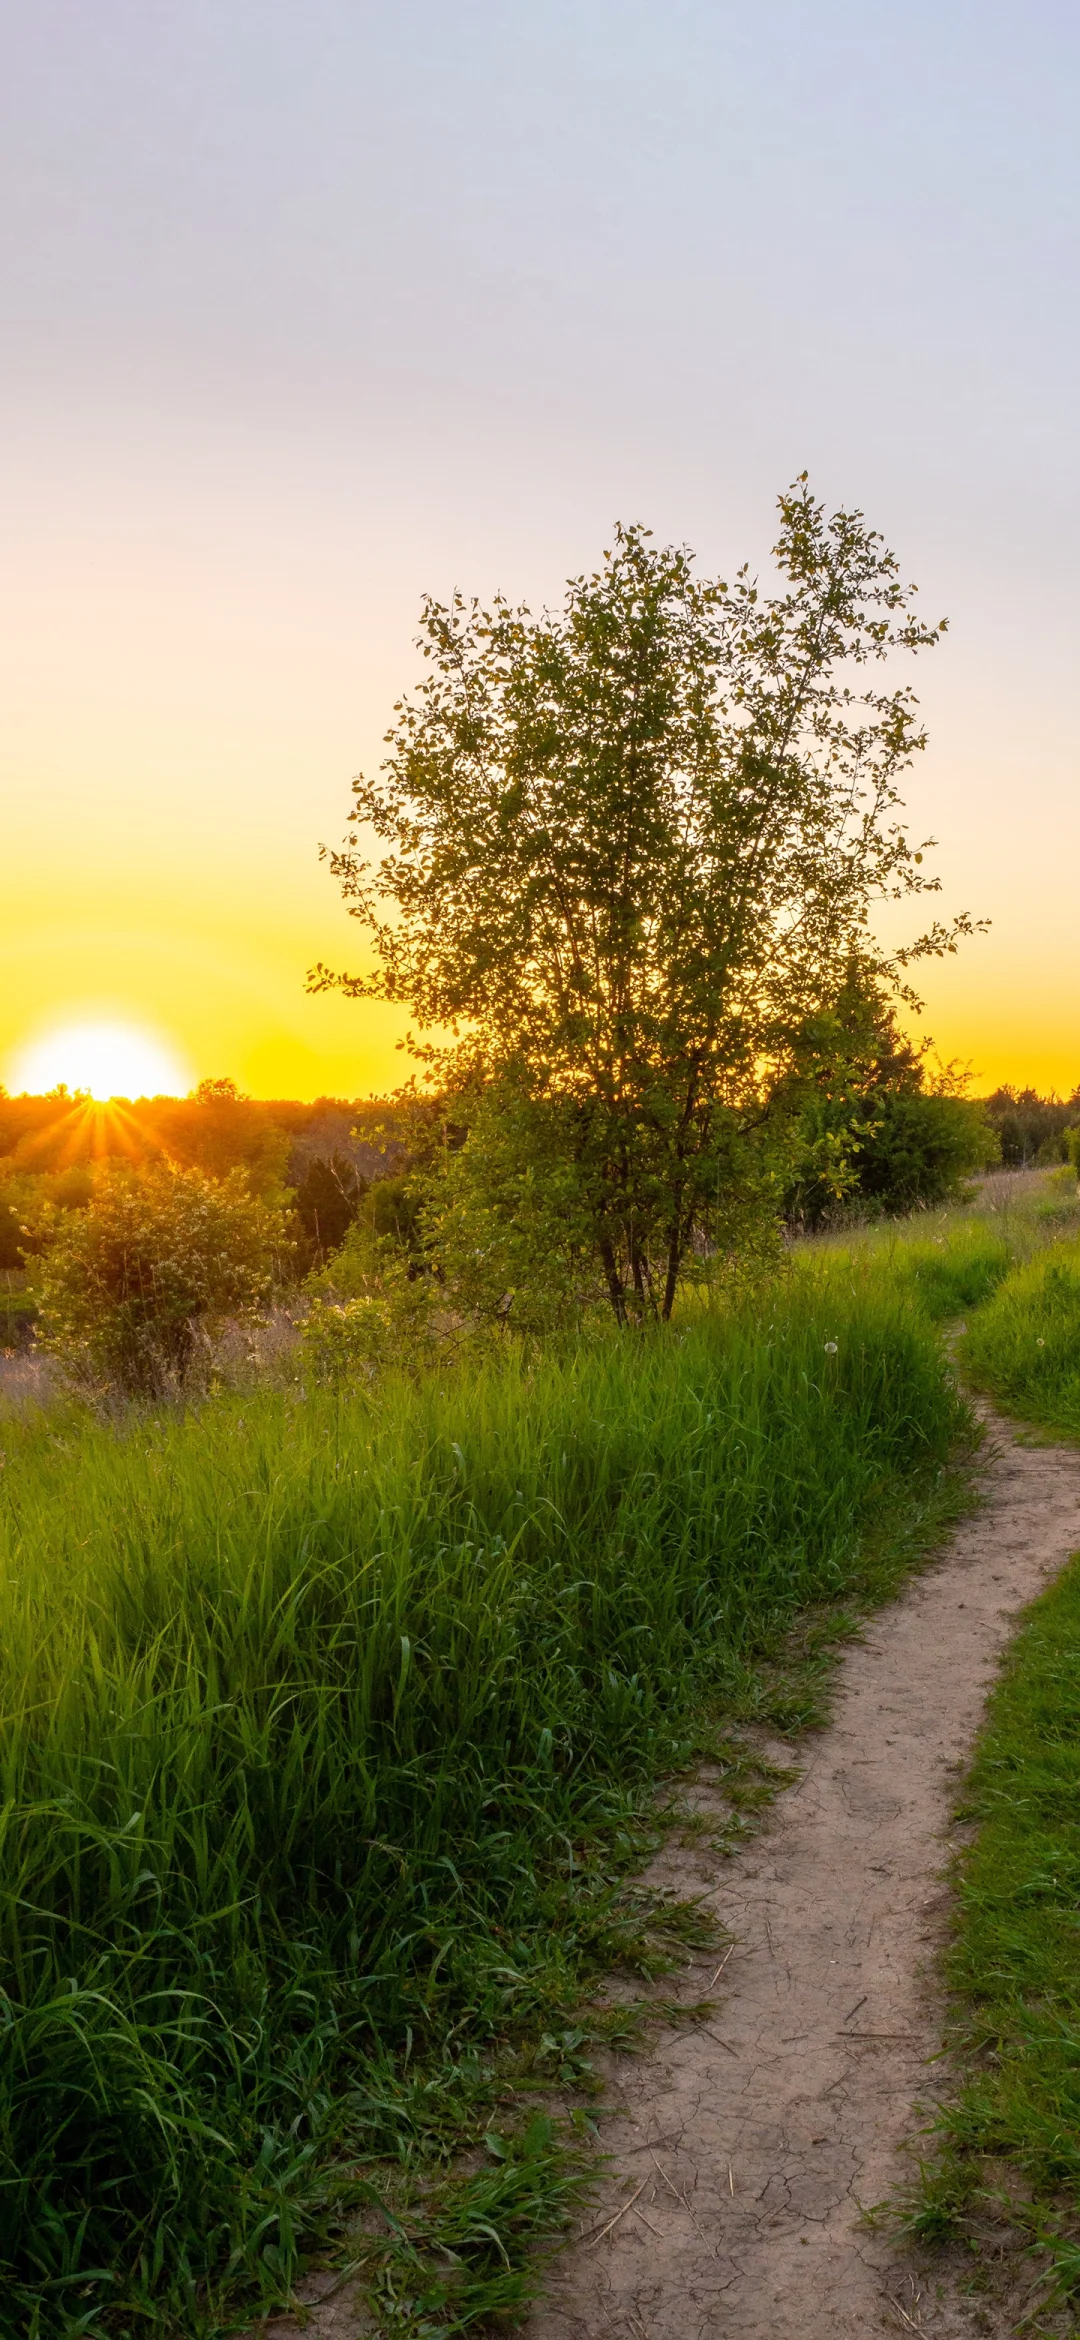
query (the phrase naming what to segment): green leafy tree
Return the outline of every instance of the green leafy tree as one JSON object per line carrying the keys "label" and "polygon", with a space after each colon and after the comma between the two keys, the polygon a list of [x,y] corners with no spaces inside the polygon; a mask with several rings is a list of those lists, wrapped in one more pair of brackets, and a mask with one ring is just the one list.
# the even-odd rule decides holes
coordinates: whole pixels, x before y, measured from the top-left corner
{"label": "green leafy tree", "polygon": [[[426,1038],[413,1044],[451,1106],[501,1082],[535,1156],[572,1173],[574,1227],[586,1220],[590,1253],[616,1315],[670,1312],[686,1261],[716,1238],[728,1201],[734,1146],[761,1115],[763,1093],[791,1062],[795,1035],[831,995],[853,955],[893,983],[918,953],[949,951],[971,922],[936,923],[906,952],[875,952],[867,928],[873,902],[934,889],[898,816],[898,779],[924,741],[913,696],[881,663],[930,647],[942,631],[914,617],[895,559],[858,512],[827,515],[801,479],[780,501],[779,593],[766,597],[743,568],[731,583],[698,580],[686,549],[657,549],[644,528],[619,529],[599,572],[570,582],[563,610],[538,616],[507,604],[425,603],[420,640],[431,671],[414,696],[399,703],[380,777],[354,783],[354,828],[330,862],[373,950],[369,973],[312,972],[311,984],[406,1003]],[[387,848],[376,864],[364,853],[363,825]]]}
{"label": "green leafy tree", "polygon": [[1080,1091],[1075,1090],[1067,1101],[1053,1093],[1043,1098],[1031,1086],[1018,1091],[1006,1084],[986,1099],[986,1112],[999,1137],[1002,1163],[1008,1168],[1024,1168],[1034,1165],[1044,1166],[1070,1159],[1068,1140],[1080,1113]]}
{"label": "green leafy tree", "polygon": [[981,1102],[963,1095],[964,1081],[943,1070],[928,1080],[925,1050],[916,1049],[900,1030],[891,1003],[858,967],[850,968],[834,1001],[806,1024],[794,1041],[792,1066],[771,1100],[771,1117],[788,1157],[783,1204],[787,1218],[814,1227],[839,1203],[854,1203],[887,1213],[941,1201],[960,1190],[965,1178],[998,1158],[998,1142]]}
{"label": "green leafy tree", "polygon": [[328,1158],[316,1157],[308,1163],[295,1190],[295,1211],[303,1232],[310,1265],[319,1266],[338,1248],[355,1220],[367,1184],[347,1157],[335,1152]]}
{"label": "green leafy tree", "polygon": [[148,1129],[173,1161],[186,1168],[194,1168],[220,1180],[236,1169],[243,1170],[249,1191],[275,1203],[281,1199],[289,1145],[288,1133],[274,1123],[268,1108],[242,1094],[230,1078],[203,1079],[190,1097],[154,1105],[148,1118]]}
{"label": "green leafy tree", "polygon": [[55,1214],[41,1261],[35,1264],[33,1280],[39,1301],[39,1342],[88,1380],[114,1384],[130,1395],[157,1395],[186,1383],[201,1344],[227,1319],[258,1316],[270,1299],[275,1259],[285,1244],[283,1214],[251,1196],[242,1170],[218,1182],[199,1172],[159,1164],[138,1170],[110,1165],[100,1173],[86,1209]]}

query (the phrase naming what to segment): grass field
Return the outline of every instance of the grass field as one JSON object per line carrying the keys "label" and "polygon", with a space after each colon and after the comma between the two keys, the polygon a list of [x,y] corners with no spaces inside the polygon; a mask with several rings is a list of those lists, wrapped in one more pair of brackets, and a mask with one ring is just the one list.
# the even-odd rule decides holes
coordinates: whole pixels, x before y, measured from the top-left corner
{"label": "grass field", "polygon": [[388,2330],[449,2334],[525,2297],[534,2236],[556,2227],[576,2184],[571,2141],[542,2117],[546,2090],[582,2078],[589,2036],[617,2017],[580,2013],[588,1980],[619,1962],[653,1973],[700,1917],[649,1906],[626,1880],[652,1825],[654,1790],[739,1713],[791,1725],[813,1706],[812,1678],[763,1674],[795,1619],[882,1596],[918,1554],[948,1508],[949,1462],[967,1425],[929,1318],[879,1265],[819,1259],[742,1313],[694,1318],[654,1341],[603,1339],[542,1361],[387,1382],[364,1395],[260,1389],[113,1425],[74,1413],[7,1419],[0,1435],[0,1676],[3,1692],[0,1924],[7,1984],[0,2044],[0,2331],[209,2334],[280,2292],[304,2252],[366,2204],[384,2204],[376,2292]]}
{"label": "grass field", "polygon": [[978,1182],[966,1201],[914,1213],[900,1221],[870,1221],[811,1238],[798,1246],[801,1258],[853,1262],[908,1289],[936,1321],[947,1321],[983,1305],[1011,1273],[1073,1237],[1080,1239],[1080,1192],[1072,1170],[996,1172]]}

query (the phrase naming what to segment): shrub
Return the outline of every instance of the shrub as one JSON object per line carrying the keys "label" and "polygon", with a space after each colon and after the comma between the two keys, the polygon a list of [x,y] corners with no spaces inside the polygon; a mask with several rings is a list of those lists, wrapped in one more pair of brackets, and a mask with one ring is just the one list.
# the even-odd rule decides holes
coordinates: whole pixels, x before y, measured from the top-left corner
{"label": "shrub", "polygon": [[301,1363],[317,1383],[343,1383],[362,1379],[387,1366],[414,1364],[433,1355],[437,1333],[449,1328],[436,1322],[442,1293],[430,1274],[419,1271],[403,1241],[376,1229],[374,1203],[377,1187],[326,1268],[309,1278],[305,1288],[311,1304],[301,1340]]}
{"label": "shrub", "polygon": [[301,1226],[309,1265],[319,1265],[340,1246],[353,1223],[366,1189],[366,1183],[347,1156],[335,1152],[328,1157],[315,1157],[307,1165],[295,1191],[295,1210]]}
{"label": "shrub", "polygon": [[861,1195],[891,1211],[933,1204],[958,1194],[966,1177],[987,1167],[996,1157],[997,1146],[980,1101],[961,1096],[924,1091],[875,1096],[868,1124],[860,1133],[859,1184]]}
{"label": "shrub", "polygon": [[109,1165],[99,1176],[86,1211],[55,1218],[34,1282],[40,1304],[40,1344],[90,1381],[113,1383],[129,1394],[153,1395],[184,1385],[199,1347],[225,1319],[257,1315],[269,1300],[275,1256],[285,1242],[282,1213],[252,1198],[241,1170],[218,1184],[197,1171],[158,1165],[140,1170]]}
{"label": "shrub", "polygon": [[92,1173],[85,1164],[75,1164],[60,1172],[42,1174],[27,1170],[13,1171],[0,1164],[0,1273],[21,1270],[28,1260],[44,1248],[44,1232],[57,1211],[83,1210],[89,1200],[93,1184]]}
{"label": "shrub", "polygon": [[961,1191],[965,1177],[999,1159],[999,1139],[982,1102],[966,1097],[953,1067],[928,1080],[925,1059],[899,1029],[894,1008],[880,986],[853,965],[831,1009],[807,1020],[800,1037],[795,1068],[773,1094],[773,1118],[787,1161],[784,1207],[788,1219],[813,1228],[831,1215],[839,1203],[853,1203],[873,1213],[895,1214],[944,1201]]}
{"label": "shrub", "polygon": [[33,1295],[0,1270],[0,1351],[28,1346],[36,1316],[36,1305]]}

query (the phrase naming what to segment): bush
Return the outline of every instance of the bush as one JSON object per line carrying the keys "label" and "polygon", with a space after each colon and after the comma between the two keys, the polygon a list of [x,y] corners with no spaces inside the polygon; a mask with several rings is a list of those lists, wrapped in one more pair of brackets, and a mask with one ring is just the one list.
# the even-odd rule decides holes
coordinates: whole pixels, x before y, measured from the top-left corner
{"label": "bush", "polygon": [[310,1305],[300,1344],[301,1365],[317,1383],[344,1383],[370,1377],[377,1370],[420,1363],[433,1357],[437,1337],[451,1329],[439,1316],[441,1290],[430,1274],[421,1271],[403,1233],[378,1231],[377,1185],[365,1200],[363,1211],[326,1267],[308,1278],[305,1289]]}
{"label": "bush", "polygon": [[59,1172],[42,1174],[26,1170],[14,1172],[0,1163],[0,1273],[22,1270],[28,1260],[44,1248],[45,1232],[57,1211],[81,1210],[88,1204],[93,1184],[92,1173],[85,1164],[74,1165]]}
{"label": "bush", "polygon": [[36,1304],[33,1294],[19,1284],[9,1280],[4,1272],[0,1270],[0,1351],[28,1346],[37,1314]]}
{"label": "bush", "polygon": [[200,1345],[225,1319],[258,1315],[270,1297],[274,1260],[285,1240],[281,1213],[252,1198],[241,1170],[218,1184],[197,1171],[158,1165],[138,1171],[110,1165],[99,1175],[86,1210],[53,1219],[42,1261],[33,1274],[40,1309],[39,1343],[90,1382],[114,1384],[130,1395],[155,1395],[185,1384]]}
{"label": "bush", "polygon": [[853,967],[831,1010],[808,1020],[800,1037],[794,1069],[776,1090],[773,1101],[777,1131],[788,1159],[784,1207],[787,1218],[813,1228],[845,1202],[893,1215],[944,1201],[959,1193],[965,1178],[999,1159],[999,1139],[982,1102],[965,1097],[952,1067],[928,1082],[924,1058],[900,1032],[893,1007],[878,986]]}
{"label": "bush", "polygon": [[906,1210],[918,1204],[931,1205],[957,1195],[967,1177],[997,1159],[997,1144],[980,1101],[952,1095],[925,1091],[875,1096],[867,1124],[859,1134],[858,1181],[861,1196],[891,1211]]}
{"label": "bush", "polygon": [[309,1265],[321,1265],[341,1244],[354,1222],[367,1185],[348,1157],[336,1152],[328,1157],[315,1157],[307,1165],[295,1190],[295,1211],[303,1231]]}

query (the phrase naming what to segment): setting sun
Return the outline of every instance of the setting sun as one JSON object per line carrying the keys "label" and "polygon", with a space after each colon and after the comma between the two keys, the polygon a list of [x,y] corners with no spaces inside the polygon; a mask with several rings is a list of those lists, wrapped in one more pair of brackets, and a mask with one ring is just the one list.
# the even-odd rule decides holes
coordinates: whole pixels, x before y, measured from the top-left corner
{"label": "setting sun", "polygon": [[120,1021],[94,1020],[60,1026],[23,1047],[14,1060],[9,1084],[13,1092],[46,1093],[63,1084],[72,1092],[88,1092],[96,1101],[184,1093],[191,1083],[177,1053],[156,1035]]}

